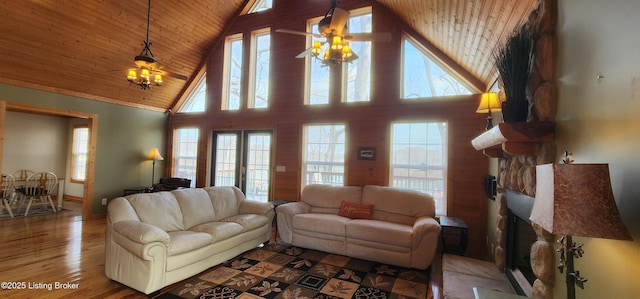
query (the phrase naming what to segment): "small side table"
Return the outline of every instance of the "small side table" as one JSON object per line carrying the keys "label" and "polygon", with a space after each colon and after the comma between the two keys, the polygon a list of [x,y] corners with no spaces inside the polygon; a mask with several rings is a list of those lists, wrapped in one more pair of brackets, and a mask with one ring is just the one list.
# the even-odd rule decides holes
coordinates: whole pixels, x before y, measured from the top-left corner
{"label": "small side table", "polygon": [[466,222],[461,218],[441,216],[440,218],[441,234],[441,239],[443,247],[443,253],[451,253],[459,255],[463,255],[467,248],[468,240],[468,228]]}
{"label": "small side table", "polygon": [[123,196],[126,196],[131,194],[144,193],[149,189],[149,187],[141,186],[139,187],[133,187],[124,189],[123,194]]}
{"label": "small side table", "polygon": [[277,207],[280,205],[292,202],[294,201],[288,200],[276,200],[270,202],[274,207],[274,217],[273,221],[274,235],[274,242],[277,242],[278,235],[277,218]]}

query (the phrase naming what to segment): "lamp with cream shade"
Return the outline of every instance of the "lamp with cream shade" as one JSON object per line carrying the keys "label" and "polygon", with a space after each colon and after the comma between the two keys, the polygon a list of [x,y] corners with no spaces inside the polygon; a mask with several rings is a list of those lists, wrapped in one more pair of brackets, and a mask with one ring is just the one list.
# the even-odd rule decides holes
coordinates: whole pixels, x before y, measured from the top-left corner
{"label": "lamp with cream shade", "polygon": [[151,184],[152,186],[154,182],[155,168],[155,162],[159,160],[164,160],[159,151],[158,148],[153,148],[151,149],[150,150],[147,159],[148,160],[152,160],[153,164],[152,169],[152,179]]}
{"label": "lamp with cream shade", "polygon": [[554,234],[561,235],[560,260],[559,270],[562,274],[566,268],[567,299],[575,299],[575,284],[582,288],[587,279],[580,276],[579,271],[574,271],[574,258],[582,257],[584,253],[581,245],[576,245],[572,240],[572,236],[577,236],[591,238],[601,238],[621,240],[633,240],[623,222],[614,198],[610,180],[608,164],[569,164],[570,158],[565,160],[565,164],[548,164],[536,166],[536,194],[533,208],[530,216],[530,220],[544,229]]}
{"label": "lamp with cream shade", "polygon": [[498,98],[498,94],[495,92],[484,92],[481,97],[481,101],[475,113],[488,113],[486,128],[487,131],[493,127],[492,119],[492,112],[497,112],[501,111],[501,104]]}

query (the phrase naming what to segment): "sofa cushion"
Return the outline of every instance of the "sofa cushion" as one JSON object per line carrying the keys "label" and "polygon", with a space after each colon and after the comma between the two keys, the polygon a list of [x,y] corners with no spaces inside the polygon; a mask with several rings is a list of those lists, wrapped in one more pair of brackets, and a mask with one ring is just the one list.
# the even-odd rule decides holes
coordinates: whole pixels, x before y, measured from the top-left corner
{"label": "sofa cushion", "polygon": [[196,225],[208,222],[215,221],[215,214],[212,202],[211,201],[207,192],[199,188],[179,189],[170,192],[176,197],[177,202],[180,206],[184,220],[184,227],[188,229]]}
{"label": "sofa cushion", "polygon": [[353,219],[371,219],[372,213],[373,205],[366,205],[353,203],[342,201],[340,209],[338,215],[341,216]]}
{"label": "sofa cushion", "polygon": [[373,219],[388,221],[410,225],[412,225],[417,217],[424,216],[435,217],[435,202],[432,196],[414,190],[394,188],[390,187],[372,185],[368,185],[363,188],[362,200],[361,204],[370,204],[374,205]]}
{"label": "sofa cushion", "polygon": [[268,223],[268,218],[262,215],[252,214],[237,214],[239,215],[232,216],[225,219],[226,222],[231,222],[239,224],[243,227],[243,232],[252,230],[258,228],[262,227]]}
{"label": "sofa cushion", "polygon": [[235,215],[238,213],[239,206],[241,201],[244,200],[244,196],[242,192],[237,187],[231,186],[213,186],[207,187],[202,189],[207,192],[209,196],[214,208],[216,221],[220,221],[230,216]]}
{"label": "sofa cushion", "polygon": [[209,234],[201,232],[185,231],[175,231],[169,233],[170,239],[170,243],[167,249],[167,255],[170,256],[192,251],[199,248],[209,245],[213,242],[213,237]]}
{"label": "sofa cushion", "polygon": [[356,186],[337,186],[315,184],[309,185],[304,188],[301,194],[301,201],[313,206],[311,212],[316,213],[323,213],[338,214],[342,201],[357,203],[361,203],[362,191],[362,187]]}
{"label": "sofa cushion", "polygon": [[390,244],[403,247],[410,248],[412,247],[412,226],[411,226],[390,222],[374,220],[369,220],[357,219],[350,222],[346,227],[346,233],[347,239],[354,239],[374,241],[381,244]]}
{"label": "sofa cushion", "polygon": [[237,223],[229,222],[210,222],[194,226],[189,230],[196,232],[202,232],[210,234],[213,238],[213,242],[224,240],[237,235],[243,231],[243,227]]}
{"label": "sofa cushion", "polygon": [[352,219],[332,214],[310,213],[308,214],[298,214],[293,216],[292,221],[292,226],[297,230],[304,230],[340,236],[345,236],[346,232],[346,225]]}
{"label": "sofa cushion", "polygon": [[142,193],[130,195],[126,197],[134,208],[140,219],[140,221],[148,223],[159,227],[165,231],[169,232],[173,231],[184,230],[183,217],[179,204],[171,192],[159,192],[157,193]]}

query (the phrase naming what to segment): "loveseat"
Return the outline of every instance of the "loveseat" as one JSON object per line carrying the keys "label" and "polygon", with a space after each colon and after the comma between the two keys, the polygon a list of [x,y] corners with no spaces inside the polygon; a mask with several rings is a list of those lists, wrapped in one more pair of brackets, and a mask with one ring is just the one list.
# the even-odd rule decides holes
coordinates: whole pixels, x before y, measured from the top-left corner
{"label": "loveseat", "polygon": [[236,187],[213,187],[182,189],[153,193],[141,193],[113,199],[108,205],[105,272],[107,277],[147,294],[151,293],[163,287],[190,277],[269,241],[272,234],[271,227],[274,215],[273,204],[246,200],[242,192]]}
{"label": "loveseat", "polygon": [[438,244],[441,227],[435,219],[435,203],[432,196],[414,191],[381,186],[369,185],[363,187],[350,186],[309,185],[304,188],[299,201],[279,205],[276,209],[278,232],[282,241],[297,246],[388,264],[419,269],[425,269],[429,267],[434,257]]}

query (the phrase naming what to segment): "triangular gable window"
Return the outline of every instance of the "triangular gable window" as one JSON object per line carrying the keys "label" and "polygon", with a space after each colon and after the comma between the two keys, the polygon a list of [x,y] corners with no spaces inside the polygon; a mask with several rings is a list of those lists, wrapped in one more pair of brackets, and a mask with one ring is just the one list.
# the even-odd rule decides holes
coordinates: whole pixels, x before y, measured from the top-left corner
{"label": "triangular gable window", "polygon": [[256,0],[254,4],[251,7],[248,12],[248,14],[264,11],[272,8],[272,0]]}
{"label": "triangular gable window", "polygon": [[429,55],[426,50],[411,40],[405,37],[403,40],[403,66],[402,99],[410,99],[432,97],[473,94],[468,87],[433,60]]}
{"label": "triangular gable window", "polygon": [[183,104],[178,111],[180,113],[191,113],[204,112],[206,108],[206,73],[200,79]]}

